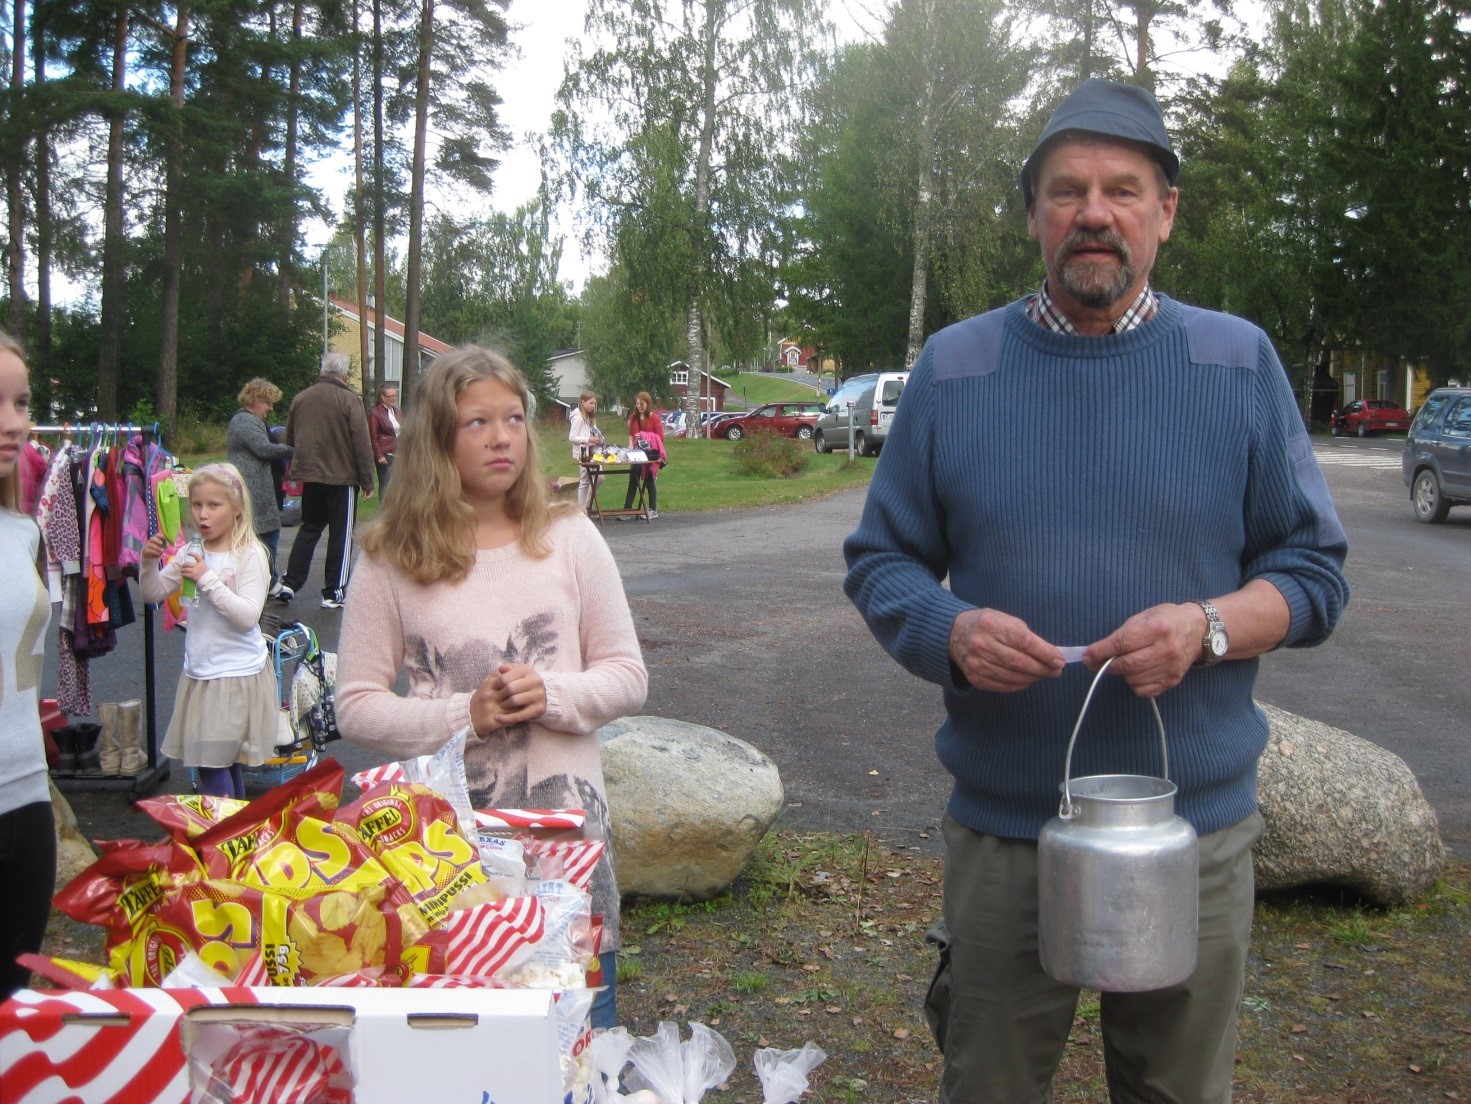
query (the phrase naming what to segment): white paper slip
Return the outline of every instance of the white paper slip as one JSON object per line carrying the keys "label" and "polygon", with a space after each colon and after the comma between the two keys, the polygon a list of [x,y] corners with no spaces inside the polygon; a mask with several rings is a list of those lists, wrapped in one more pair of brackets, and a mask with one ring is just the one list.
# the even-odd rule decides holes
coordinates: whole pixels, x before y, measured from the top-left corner
{"label": "white paper slip", "polygon": [[1075,646],[1073,647],[1060,647],[1066,664],[1081,663],[1086,646]]}

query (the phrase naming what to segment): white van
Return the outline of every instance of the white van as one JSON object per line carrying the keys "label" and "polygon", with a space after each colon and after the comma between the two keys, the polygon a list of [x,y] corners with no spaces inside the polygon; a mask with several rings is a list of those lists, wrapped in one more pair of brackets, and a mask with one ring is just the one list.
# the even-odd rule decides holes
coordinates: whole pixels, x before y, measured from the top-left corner
{"label": "white van", "polygon": [[818,452],[829,452],[835,449],[846,450],[849,446],[849,402],[853,404],[851,415],[854,451],[865,456],[875,456],[883,445],[909,375],[908,371],[895,370],[854,376],[844,383],[829,400],[814,429],[814,444]]}

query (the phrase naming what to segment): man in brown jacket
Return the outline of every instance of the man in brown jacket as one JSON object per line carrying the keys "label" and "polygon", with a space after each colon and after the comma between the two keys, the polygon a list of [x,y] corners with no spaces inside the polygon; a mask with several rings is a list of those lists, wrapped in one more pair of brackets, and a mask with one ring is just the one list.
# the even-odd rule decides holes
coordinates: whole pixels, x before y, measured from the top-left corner
{"label": "man in brown jacket", "polygon": [[306,582],[317,543],[324,528],[329,530],[321,607],[331,609],[342,607],[351,568],[353,530],[357,489],[367,498],[373,498],[375,469],[366,416],[360,397],[345,383],[350,359],[343,353],[329,353],[323,356],[320,379],[294,397],[286,421],[286,442],[295,448],[291,477],[302,482],[302,521],[294,540],[279,597],[287,602]]}

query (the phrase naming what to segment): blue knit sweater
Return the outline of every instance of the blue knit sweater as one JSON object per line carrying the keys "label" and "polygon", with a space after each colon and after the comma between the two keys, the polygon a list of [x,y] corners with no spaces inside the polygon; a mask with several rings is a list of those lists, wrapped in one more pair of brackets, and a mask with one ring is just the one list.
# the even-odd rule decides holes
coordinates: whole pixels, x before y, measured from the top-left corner
{"label": "blue knit sweater", "polygon": [[[930,338],[908,382],[870,488],[860,526],[845,542],[846,590],[877,639],[908,671],[943,686],[947,718],[935,737],[938,756],[955,779],[948,812],[972,829],[1005,837],[1034,838],[1057,807],[1067,741],[1092,675],[1080,663],[1019,693],[992,693],[970,687],[948,657],[948,635],[957,614],[986,606],[1018,616],[1043,638],[1059,646],[1090,644],[1153,604],[1224,595],[1257,578],[1276,585],[1292,611],[1285,646],[1314,645],[1329,636],[1349,595],[1342,571],[1347,544],[1281,366],[1265,333],[1245,321],[1162,298],[1156,318],[1125,334],[1091,338],[1054,334],[1027,319],[1022,301],[945,329]],[[1232,825],[1255,810],[1255,765],[1267,739],[1267,721],[1251,701],[1257,659],[1198,668],[1158,699],[1168,736],[1172,779],[1180,786],[1177,809],[1201,834]],[[1079,738],[1073,774],[1160,773],[1158,736],[1150,709],[1120,679],[1104,679]]]}

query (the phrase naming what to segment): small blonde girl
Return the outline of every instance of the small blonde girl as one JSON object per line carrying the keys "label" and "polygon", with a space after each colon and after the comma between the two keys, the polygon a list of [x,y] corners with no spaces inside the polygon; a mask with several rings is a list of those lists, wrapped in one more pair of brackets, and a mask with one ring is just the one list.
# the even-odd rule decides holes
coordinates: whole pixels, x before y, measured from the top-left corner
{"label": "small blonde girl", "polygon": [[189,516],[204,552],[200,559],[185,548],[160,570],[159,561],[168,544],[161,534],[150,538],[142,553],[141,589],[145,601],[158,604],[180,588],[183,578],[193,581],[199,601],[189,612],[183,670],[178,684],[173,715],[162,747],[163,753],[197,769],[202,793],[239,798],[245,797],[242,765],[259,765],[271,755],[277,738],[277,685],[258,623],[269,586],[269,556],[254,532],[250,501],[240,472],[229,462],[203,465],[189,477]]}

